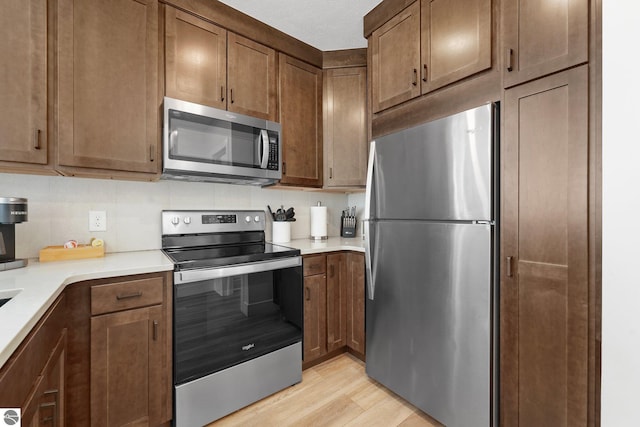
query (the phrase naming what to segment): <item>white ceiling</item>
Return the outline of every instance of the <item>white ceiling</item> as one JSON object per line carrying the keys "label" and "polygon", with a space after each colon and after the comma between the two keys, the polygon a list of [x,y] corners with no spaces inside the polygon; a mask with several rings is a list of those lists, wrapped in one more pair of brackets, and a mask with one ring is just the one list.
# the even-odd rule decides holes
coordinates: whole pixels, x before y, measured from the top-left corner
{"label": "white ceiling", "polygon": [[383,0],[219,0],[223,3],[323,51],[366,47],[366,40],[363,36],[363,17]]}

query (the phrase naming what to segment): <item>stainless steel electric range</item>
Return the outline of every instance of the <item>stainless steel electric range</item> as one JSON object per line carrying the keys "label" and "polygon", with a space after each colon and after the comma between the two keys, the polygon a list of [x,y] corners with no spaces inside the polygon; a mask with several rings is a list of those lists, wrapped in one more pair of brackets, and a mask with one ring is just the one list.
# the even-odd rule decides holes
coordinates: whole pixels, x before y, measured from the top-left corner
{"label": "stainless steel electric range", "polygon": [[275,392],[301,381],[303,315],[302,288],[302,261],[299,250],[265,242],[265,213],[261,211],[162,211],[162,249],[174,262],[174,395],[174,422],[177,427],[202,426]]}

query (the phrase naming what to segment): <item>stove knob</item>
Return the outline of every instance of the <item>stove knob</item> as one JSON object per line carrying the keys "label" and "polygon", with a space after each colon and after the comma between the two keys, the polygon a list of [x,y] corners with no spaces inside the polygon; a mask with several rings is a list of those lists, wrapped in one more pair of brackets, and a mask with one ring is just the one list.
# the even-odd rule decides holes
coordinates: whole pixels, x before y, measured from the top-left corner
{"label": "stove knob", "polygon": [[189,216],[185,216],[183,220],[185,224],[190,224],[191,222],[191,218]]}
{"label": "stove knob", "polygon": [[178,225],[180,222],[180,218],[177,216],[175,216],[171,218],[171,223],[174,225]]}
{"label": "stove knob", "polygon": [[249,223],[251,222],[251,218],[250,216],[246,216],[245,219],[246,222]]}
{"label": "stove knob", "polygon": [[260,216],[256,215],[254,218],[254,222],[256,222],[256,223],[260,222]]}

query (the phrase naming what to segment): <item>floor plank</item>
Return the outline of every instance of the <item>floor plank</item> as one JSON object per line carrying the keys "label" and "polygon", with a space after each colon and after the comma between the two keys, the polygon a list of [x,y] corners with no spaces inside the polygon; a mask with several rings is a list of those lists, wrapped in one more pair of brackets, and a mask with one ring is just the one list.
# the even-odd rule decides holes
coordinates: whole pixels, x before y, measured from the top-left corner
{"label": "floor plank", "polygon": [[441,425],[413,406],[368,377],[365,372],[364,363],[346,353],[304,371],[302,382],[255,403],[209,425],[209,427],[232,427],[237,426],[258,427],[342,427],[378,426],[383,427],[437,427]]}

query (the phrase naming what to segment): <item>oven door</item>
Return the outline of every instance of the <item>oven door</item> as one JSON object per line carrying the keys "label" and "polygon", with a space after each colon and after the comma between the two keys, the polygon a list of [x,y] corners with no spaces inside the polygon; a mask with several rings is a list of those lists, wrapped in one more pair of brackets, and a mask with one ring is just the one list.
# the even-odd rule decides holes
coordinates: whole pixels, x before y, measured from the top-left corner
{"label": "oven door", "polygon": [[174,274],[174,372],[176,386],[202,377],[302,341],[303,320],[302,283],[302,262],[299,256],[263,262],[250,263],[210,269],[181,271]]}

